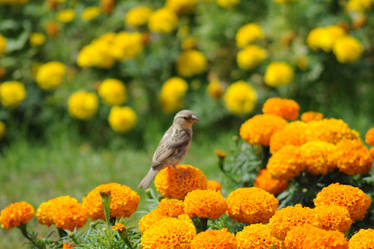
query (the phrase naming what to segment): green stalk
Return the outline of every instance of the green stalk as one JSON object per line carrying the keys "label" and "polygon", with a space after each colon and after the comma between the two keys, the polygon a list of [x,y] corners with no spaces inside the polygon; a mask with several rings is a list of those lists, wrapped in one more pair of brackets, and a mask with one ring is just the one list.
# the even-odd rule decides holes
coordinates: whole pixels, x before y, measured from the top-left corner
{"label": "green stalk", "polygon": [[37,241],[36,242],[32,236],[31,237],[27,230],[27,225],[25,224],[23,224],[17,227],[21,230],[21,232],[25,238],[27,238],[35,247],[40,249],[44,249],[44,247],[38,244]]}

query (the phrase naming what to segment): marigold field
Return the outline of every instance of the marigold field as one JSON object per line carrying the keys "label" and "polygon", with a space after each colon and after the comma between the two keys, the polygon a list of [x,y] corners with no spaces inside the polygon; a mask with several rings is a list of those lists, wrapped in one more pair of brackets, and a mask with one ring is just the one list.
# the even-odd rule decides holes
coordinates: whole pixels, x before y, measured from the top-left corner
{"label": "marigold field", "polygon": [[[374,0],[31,0],[0,0],[0,248],[75,249],[310,249],[374,249],[374,104]],[[183,109],[193,110],[199,120],[194,126],[192,145],[183,161],[175,167],[164,167],[156,176],[150,188],[143,190],[136,187],[150,167],[153,153],[176,113]]]}

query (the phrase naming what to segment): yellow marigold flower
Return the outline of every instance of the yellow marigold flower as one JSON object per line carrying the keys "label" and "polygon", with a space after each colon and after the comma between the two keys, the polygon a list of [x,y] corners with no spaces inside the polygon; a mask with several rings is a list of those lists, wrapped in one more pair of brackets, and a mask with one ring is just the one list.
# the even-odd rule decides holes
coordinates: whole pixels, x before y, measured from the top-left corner
{"label": "yellow marigold flower", "polygon": [[346,233],[349,229],[352,223],[349,212],[348,212],[347,208],[340,206],[330,205],[328,206],[319,206],[314,209],[315,212],[322,228],[326,230],[330,230],[334,231],[337,230],[343,233]]}
{"label": "yellow marigold flower", "polygon": [[197,3],[197,0],[166,0],[165,7],[171,10],[176,13],[184,13],[189,12],[195,8]]}
{"label": "yellow marigold flower", "polygon": [[118,218],[125,217],[130,217],[136,210],[138,206],[140,199],[139,195],[137,193],[127,186],[116,183],[111,183],[107,184],[103,184],[98,186],[90,192],[83,199],[83,206],[87,211],[90,218],[94,220],[100,219],[105,220],[104,212],[101,200],[100,192],[105,191],[110,191],[111,195],[110,218],[114,217]]}
{"label": "yellow marigold flower", "polygon": [[346,6],[347,11],[356,12],[363,12],[367,10],[370,10],[372,6],[373,2],[370,0],[349,0]]}
{"label": "yellow marigold flower", "polygon": [[265,83],[269,86],[274,87],[278,87],[283,86],[288,84],[292,81],[294,77],[294,73],[292,67],[288,64],[284,62],[273,62],[267,67],[266,72],[264,77]]}
{"label": "yellow marigold flower", "polygon": [[344,173],[350,175],[365,174],[369,172],[372,166],[373,160],[367,147],[362,144],[361,140],[346,140],[344,139],[337,144],[333,155],[332,156],[339,170]]}
{"label": "yellow marigold flower", "polygon": [[59,87],[63,82],[66,75],[66,71],[67,71],[66,67],[63,63],[55,61],[53,61],[44,64],[40,66],[37,72],[36,78],[36,82],[41,89],[46,90],[53,90]]}
{"label": "yellow marigold flower", "polygon": [[134,28],[142,26],[146,24],[147,24],[148,21],[152,13],[152,9],[146,6],[139,6],[129,10],[126,15],[125,20],[125,24],[127,27]]}
{"label": "yellow marigold flower", "polygon": [[57,19],[61,22],[65,23],[69,23],[73,21],[75,17],[75,10],[73,9],[64,9],[66,10],[59,11],[57,14]]}
{"label": "yellow marigold flower", "polygon": [[374,128],[372,128],[368,130],[365,136],[365,140],[367,144],[374,146]]}
{"label": "yellow marigold flower", "polygon": [[1,227],[5,229],[10,229],[14,227],[17,227],[21,225],[26,223],[34,217],[35,211],[33,207],[28,203],[24,201],[20,202],[16,202],[11,204],[5,208],[1,210],[0,217],[0,219]]}
{"label": "yellow marigold flower", "polygon": [[23,102],[26,97],[26,90],[23,84],[17,81],[7,81],[9,82],[4,82],[0,84],[0,101],[3,106],[10,108],[14,108],[18,106]]}
{"label": "yellow marigold flower", "polygon": [[81,19],[85,21],[91,21],[96,19],[100,14],[100,8],[95,6],[91,6],[93,7],[89,7],[85,8],[81,14]]}
{"label": "yellow marigold flower", "polygon": [[142,234],[141,243],[143,249],[151,249],[155,248],[162,249],[167,249],[171,248],[176,249],[189,249],[192,240],[196,234],[196,230],[192,222],[186,218],[165,218],[154,224]]}
{"label": "yellow marigold flower", "polygon": [[132,59],[136,57],[138,54],[142,52],[144,48],[143,41],[143,35],[140,33],[136,32],[132,33],[125,32],[121,32],[116,35],[115,36],[111,42],[109,51],[110,53],[115,59],[120,60]]}
{"label": "yellow marigold flower", "polygon": [[71,116],[78,119],[87,120],[89,119],[96,114],[98,107],[98,100],[97,96],[93,93],[88,92],[82,90],[78,91],[77,91],[71,95],[68,101],[68,109]]}
{"label": "yellow marigold flower", "polygon": [[342,120],[336,119],[330,118],[332,119],[325,119],[318,121],[313,121],[309,122],[306,131],[307,141],[323,141],[328,142],[333,144],[337,144],[339,142],[343,139],[355,140],[359,138],[359,133],[349,128],[349,126]]}
{"label": "yellow marigold flower", "polygon": [[56,227],[61,229],[73,231],[75,228],[79,228],[83,226],[86,222],[88,217],[87,216],[86,209],[76,199],[69,196],[64,196],[56,198],[52,202],[52,210],[51,217]]}
{"label": "yellow marigold flower", "polygon": [[226,212],[227,206],[226,202],[224,198],[221,193],[213,190],[201,190],[197,189],[199,190],[194,190],[190,192],[185,196],[184,203],[184,209],[186,213],[191,217],[208,218],[218,218]]}
{"label": "yellow marigold flower", "polygon": [[145,215],[140,219],[138,223],[139,230],[142,234],[143,233],[151,227],[152,225],[161,220],[168,217],[168,216],[161,215],[159,211],[156,209]]}
{"label": "yellow marigold flower", "polygon": [[284,99],[276,97],[272,98],[268,98],[263,105],[263,106],[262,110],[264,114],[271,114],[279,116],[287,120],[294,120],[298,118],[299,112],[300,107],[296,101],[289,99]]}
{"label": "yellow marigold flower", "polygon": [[296,2],[296,0],[274,0],[276,3],[281,4],[285,4],[293,2]]}
{"label": "yellow marigold flower", "polygon": [[283,249],[282,241],[271,235],[269,226],[262,224],[251,224],[251,225],[244,227],[244,229],[236,234],[236,238],[240,249]]}
{"label": "yellow marigold flower", "polygon": [[217,80],[214,80],[210,81],[208,86],[207,89],[207,95],[212,98],[217,100],[220,99],[224,92],[224,88],[221,83]]}
{"label": "yellow marigold flower", "polygon": [[251,70],[258,66],[259,64],[267,58],[267,54],[266,50],[258,46],[254,45],[251,45],[247,46],[237,54],[237,63],[240,68],[248,70]]}
{"label": "yellow marigold flower", "polygon": [[238,115],[243,115],[248,114],[254,110],[257,100],[257,94],[255,89],[251,85],[244,81],[240,80],[231,84],[228,88],[224,96],[224,102],[227,109],[231,112]]}
{"label": "yellow marigold flower", "polygon": [[153,12],[151,16],[149,17],[148,28],[149,28],[151,32],[160,33],[169,33],[175,29],[177,27],[178,23],[178,16],[172,11],[166,8],[162,8]]}
{"label": "yellow marigold flower", "polygon": [[303,207],[299,204],[284,208],[279,210],[275,213],[273,217],[271,217],[269,223],[271,234],[279,239],[284,240],[287,234],[293,226],[300,226],[305,224],[309,224],[319,226],[319,222],[317,218],[313,209],[307,207]]}
{"label": "yellow marigold flower", "polygon": [[305,249],[315,249],[319,248],[330,249],[348,249],[348,242],[345,237],[344,234],[338,231],[326,231],[322,229],[318,229],[316,230],[311,230],[309,234],[308,234],[303,242],[302,248]]}
{"label": "yellow marigold flower", "polygon": [[264,115],[256,115],[245,122],[241,125],[240,132],[240,136],[247,142],[254,145],[260,145],[269,146],[270,140],[273,135],[280,130],[284,128],[287,123],[288,122],[279,116],[262,114]]}
{"label": "yellow marigold flower", "polygon": [[116,1],[114,0],[100,0],[100,7],[102,12],[107,15],[110,15],[114,9],[116,5]]}
{"label": "yellow marigold flower", "polygon": [[220,183],[214,180],[207,180],[207,190],[211,190],[219,192],[221,191],[221,187],[222,188]]}
{"label": "yellow marigold flower", "polygon": [[206,70],[207,65],[207,61],[204,55],[199,51],[193,49],[191,50],[187,50],[183,52],[182,53],[178,58],[177,65],[177,71],[179,75],[185,77],[189,77],[200,74],[204,71]]}
{"label": "yellow marigold flower", "polygon": [[0,121],[0,140],[5,136],[6,130],[6,126],[4,122]]}
{"label": "yellow marigold flower", "polygon": [[243,48],[252,43],[255,42],[261,38],[265,36],[264,35],[262,28],[258,25],[254,23],[250,23],[241,27],[236,34],[236,43],[237,47],[242,48]]}
{"label": "yellow marigold flower", "polygon": [[310,31],[310,32],[307,38],[307,42],[309,47],[314,50],[321,49],[325,51],[326,52],[330,52],[332,49],[337,40],[342,37],[346,34],[345,30],[341,27],[337,25],[330,25],[332,26],[320,27],[316,28]]}
{"label": "yellow marigold flower", "polygon": [[29,38],[31,46],[35,47],[40,46],[44,44],[46,39],[45,35],[42,33],[32,33]]}
{"label": "yellow marigold flower", "polygon": [[164,112],[169,113],[173,112],[179,109],[183,106],[183,99],[188,89],[188,85],[186,81],[184,79],[177,77],[173,77],[165,82],[162,86],[160,96],[160,100],[162,108]]}
{"label": "yellow marigold flower", "polygon": [[135,125],[137,121],[137,117],[135,112],[129,107],[125,107],[113,106],[111,109],[108,119],[110,125],[113,130],[117,132],[124,133],[129,131],[134,128]]}
{"label": "yellow marigold flower", "polygon": [[217,4],[222,7],[227,9],[231,9],[237,5],[240,1],[241,0],[216,0]]}
{"label": "yellow marigold flower", "polygon": [[288,182],[284,180],[279,180],[272,178],[271,174],[270,174],[269,170],[265,169],[262,169],[257,176],[255,182],[254,181],[254,186],[265,190],[266,191],[272,194],[276,195],[282,192],[287,189],[288,185]]}
{"label": "yellow marigold flower", "polygon": [[338,39],[335,43],[333,47],[333,51],[337,59],[340,63],[345,63],[354,62],[360,58],[363,52],[363,47],[359,41],[353,37],[349,36],[345,36],[343,37]]}
{"label": "yellow marigold flower", "polygon": [[270,217],[272,217],[278,208],[278,200],[271,194],[260,188],[254,187],[249,188],[239,188],[234,191],[230,193],[226,201],[228,208],[228,215],[233,219],[239,222],[243,222],[248,224],[257,223],[267,223]]}
{"label": "yellow marigold flower", "polygon": [[332,171],[336,168],[336,162],[332,156],[335,150],[335,145],[322,141],[311,141],[313,142],[308,142],[301,146],[301,160],[305,166],[306,170],[311,173],[315,175],[324,175]]}
{"label": "yellow marigold flower", "polygon": [[183,50],[191,50],[196,48],[197,46],[197,41],[195,37],[189,36],[191,37],[187,37],[182,41],[181,46]]}
{"label": "yellow marigold flower", "polygon": [[114,231],[118,231],[121,232],[126,231],[126,226],[120,223],[118,223],[114,225],[113,224],[112,228]]}
{"label": "yellow marigold flower", "polygon": [[179,165],[175,167],[167,167],[162,170],[156,175],[155,182],[156,189],[166,198],[184,199],[187,194],[188,193],[196,189],[206,189],[206,177],[200,169],[196,168],[191,165]]}
{"label": "yellow marigold flower", "polygon": [[105,79],[99,86],[98,91],[99,95],[103,100],[105,104],[112,105],[119,105],[123,104],[126,100],[126,89],[122,81],[115,79]]}
{"label": "yellow marigold flower", "polygon": [[347,208],[350,214],[352,220],[355,221],[363,219],[371,203],[370,197],[364,193],[361,189],[348,185],[343,185],[336,183],[323,188],[321,192],[319,192],[314,200],[315,207],[330,205],[342,206]]}
{"label": "yellow marigold flower", "polygon": [[192,240],[191,245],[191,249],[203,249],[201,248],[210,249],[236,249],[238,248],[236,239],[234,235],[228,232],[226,228],[224,228],[220,230],[208,230],[200,233]]}
{"label": "yellow marigold flower", "polygon": [[360,229],[357,233],[353,235],[349,241],[349,249],[371,249],[374,244],[374,229],[368,228],[370,229]]}
{"label": "yellow marigold flower", "polygon": [[285,238],[284,243],[284,247],[288,249],[302,249],[303,247],[303,243],[307,236],[311,234],[313,232],[317,232],[321,230],[321,229],[309,224],[303,224],[305,225],[294,226],[290,229]]}
{"label": "yellow marigold flower", "polygon": [[301,115],[301,119],[302,121],[307,123],[313,121],[318,121],[323,119],[324,115],[322,113],[310,111],[309,112],[305,112]]}
{"label": "yellow marigold flower", "polygon": [[181,215],[185,213],[184,209],[184,205],[183,201],[175,199],[162,199],[160,203],[158,205],[155,210],[161,215],[167,217],[175,217]]}
{"label": "yellow marigold flower", "polygon": [[278,151],[282,148],[287,145],[291,145],[300,146],[307,142],[307,138],[306,134],[307,126],[308,125],[303,122],[299,121],[292,121],[294,122],[287,123],[284,127],[284,128],[274,133],[270,140],[270,150],[273,154],[274,153]]}
{"label": "yellow marigold flower", "polygon": [[4,54],[5,54],[6,50],[7,40],[5,37],[0,34],[0,56]]}
{"label": "yellow marigold flower", "polygon": [[290,145],[286,145],[274,154],[272,156],[269,160],[267,165],[267,169],[270,173],[273,178],[286,181],[291,180],[298,175],[304,170],[305,166],[303,163],[301,156],[301,151],[299,146]]}
{"label": "yellow marigold flower", "polygon": [[45,28],[46,30],[46,34],[47,32],[48,36],[53,38],[57,36],[59,34],[60,30],[60,26],[54,21],[48,21]]}

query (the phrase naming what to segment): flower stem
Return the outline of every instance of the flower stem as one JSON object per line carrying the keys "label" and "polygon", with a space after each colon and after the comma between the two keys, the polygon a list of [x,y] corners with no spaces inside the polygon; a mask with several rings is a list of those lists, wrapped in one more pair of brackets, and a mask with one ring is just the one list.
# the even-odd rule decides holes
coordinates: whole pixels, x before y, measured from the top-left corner
{"label": "flower stem", "polygon": [[134,249],[131,243],[128,239],[127,237],[125,238],[123,238],[123,239],[127,245],[130,249]]}
{"label": "flower stem", "polygon": [[201,227],[201,231],[206,231],[208,227],[207,228],[208,218],[200,218]]}
{"label": "flower stem", "polygon": [[38,244],[37,241],[36,242],[32,236],[31,237],[27,230],[27,225],[25,224],[23,224],[19,226],[18,227],[25,238],[27,238],[35,247],[40,249],[44,249],[44,247],[43,246]]}

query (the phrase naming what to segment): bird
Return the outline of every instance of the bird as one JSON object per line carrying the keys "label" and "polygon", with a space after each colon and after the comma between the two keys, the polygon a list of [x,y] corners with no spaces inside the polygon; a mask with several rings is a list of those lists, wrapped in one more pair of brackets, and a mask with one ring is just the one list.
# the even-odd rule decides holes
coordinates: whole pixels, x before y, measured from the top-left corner
{"label": "bird", "polygon": [[165,132],[154,153],[152,159],[151,167],[147,174],[139,184],[138,188],[142,188],[146,189],[148,188],[159,171],[166,167],[174,167],[180,163],[183,159],[187,152],[191,144],[192,140],[193,131],[192,130],[192,125],[199,120],[197,116],[190,110],[180,110],[174,117],[173,122],[169,129]]}

